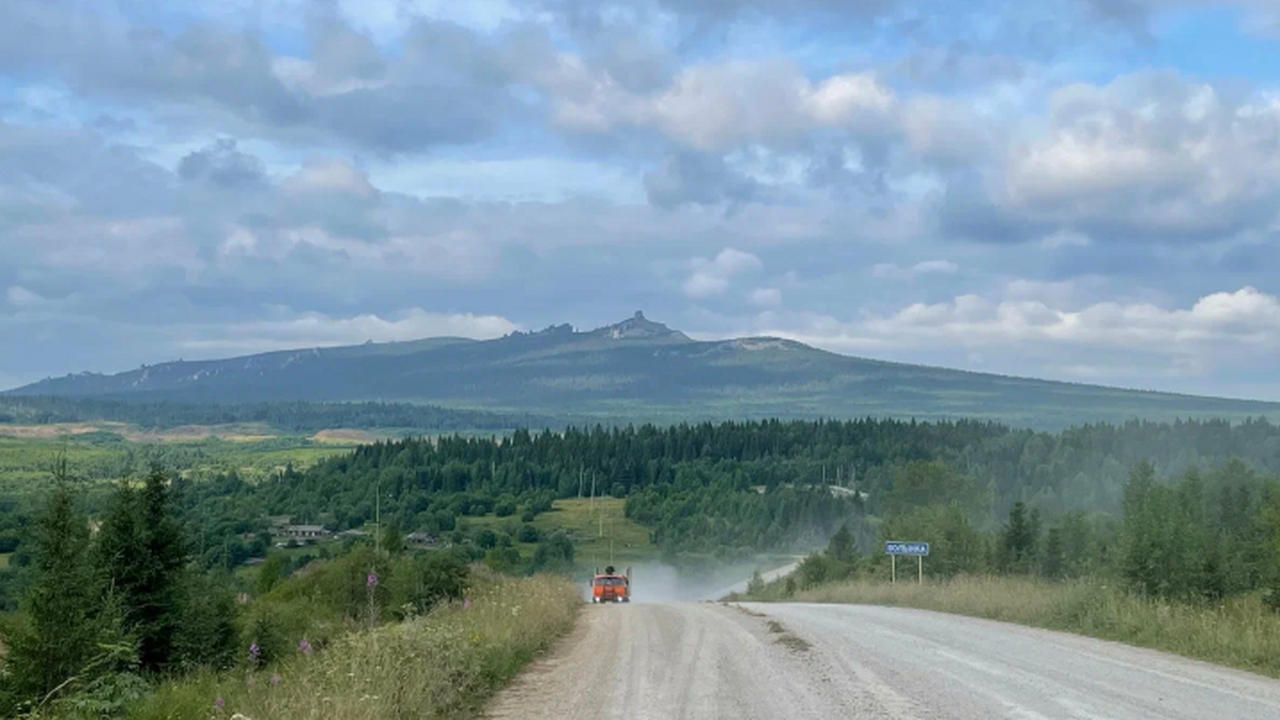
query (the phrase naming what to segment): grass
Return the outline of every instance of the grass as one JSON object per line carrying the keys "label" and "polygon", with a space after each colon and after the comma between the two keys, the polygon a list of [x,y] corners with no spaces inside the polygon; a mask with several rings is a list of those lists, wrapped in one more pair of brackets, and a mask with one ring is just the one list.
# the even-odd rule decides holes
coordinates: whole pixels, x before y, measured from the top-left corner
{"label": "grass", "polygon": [[[826,585],[796,593],[789,601],[912,607],[971,616],[1078,634],[1154,649],[1280,678],[1280,614],[1268,610],[1257,595],[1234,598],[1217,607],[1161,602],[1136,596],[1101,580],[1055,583],[1030,579],[979,577],[964,577],[951,581],[897,584],[857,582]],[[767,589],[764,598],[777,599],[777,584]]]}
{"label": "grass", "polygon": [[[588,499],[567,499],[555,501],[552,511],[539,514],[532,523],[544,536],[563,530],[575,544],[576,559],[582,566],[604,565],[612,557],[615,564],[623,564],[652,558],[658,554],[658,548],[651,543],[649,530],[625,517],[625,500],[605,496],[592,501]],[[504,518],[492,515],[464,518],[463,522],[469,529],[488,527],[495,530],[518,528],[521,523],[518,515]],[[526,557],[532,552],[533,545],[518,544]]]}
{"label": "grass", "polygon": [[[320,652],[296,656],[257,673],[203,674],[161,685],[151,697],[134,707],[128,715],[132,720],[228,719],[236,715],[256,719],[342,718],[352,720],[396,720],[414,718],[451,718],[472,716],[490,695],[571,626],[582,605],[580,592],[566,581],[549,575],[518,579],[489,577],[478,583],[469,608],[455,603],[417,619],[347,635]],[[219,697],[223,707],[214,707]]]}
{"label": "grass", "polygon": [[0,553],[0,570],[5,570],[9,568],[10,562],[11,553]]}

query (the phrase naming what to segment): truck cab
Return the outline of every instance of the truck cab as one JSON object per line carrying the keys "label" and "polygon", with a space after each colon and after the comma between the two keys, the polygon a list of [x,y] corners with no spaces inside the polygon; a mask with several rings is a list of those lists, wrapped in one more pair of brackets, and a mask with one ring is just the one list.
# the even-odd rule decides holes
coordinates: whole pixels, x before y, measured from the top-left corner
{"label": "truck cab", "polygon": [[591,582],[592,596],[592,603],[630,602],[630,571],[626,574],[618,574],[612,566],[608,566],[602,574],[597,571]]}

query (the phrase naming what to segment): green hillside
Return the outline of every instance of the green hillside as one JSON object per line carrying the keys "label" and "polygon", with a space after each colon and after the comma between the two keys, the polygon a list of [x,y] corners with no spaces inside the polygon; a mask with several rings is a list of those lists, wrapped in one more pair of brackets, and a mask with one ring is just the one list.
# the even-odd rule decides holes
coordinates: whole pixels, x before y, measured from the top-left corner
{"label": "green hillside", "polygon": [[1030,427],[1055,429],[1085,422],[1214,417],[1239,419],[1250,416],[1280,417],[1280,404],[1146,392],[976,373],[850,357],[771,337],[698,342],[638,314],[624,322],[583,333],[566,325],[484,341],[449,339],[273,353],[215,361],[164,363],[114,375],[82,374],[47,380],[16,390],[11,394],[197,403],[239,403],[277,401],[373,401],[427,403],[449,407],[619,422],[779,417],[797,418],[879,416],[931,419],[967,417],[993,419]]}

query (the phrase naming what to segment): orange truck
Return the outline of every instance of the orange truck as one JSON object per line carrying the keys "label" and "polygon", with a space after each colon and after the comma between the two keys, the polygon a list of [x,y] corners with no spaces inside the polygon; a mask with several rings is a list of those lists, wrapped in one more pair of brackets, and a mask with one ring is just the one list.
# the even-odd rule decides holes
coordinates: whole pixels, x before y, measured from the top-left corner
{"label": "orange truck", "polygon": [[625,603],[630,602],[630,567],[625,575],[616,573],[614,566],[606,566],[604,573],[596,572],[591,582],[592,594],[592,603],[599,603],[620,602]]}

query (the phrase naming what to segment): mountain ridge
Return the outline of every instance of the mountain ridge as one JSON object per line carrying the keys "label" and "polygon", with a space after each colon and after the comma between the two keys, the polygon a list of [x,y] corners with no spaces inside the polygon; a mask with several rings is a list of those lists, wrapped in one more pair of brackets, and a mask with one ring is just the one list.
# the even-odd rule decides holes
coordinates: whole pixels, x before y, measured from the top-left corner
{"label": "mountain ridge", "polygon": [[754,336],[721,340],[697,340],[637,312],[630,319],[582,332],[567,324],[485,340],[429,338],[412,341],[278,351],[213,360],[164,362],[114,374],[79,373],[10,390],[9,394],[189,402],[350,401],[422,402],[448,407],[601,417],[614,421],[672,421],[774,417],[789,418],[879,416],[929,419],[975,417],[1047,429],[1094,421],[1263,416],[1280,420],[1280,403],[1188,395],[1009,376],[840,355],[783,338]]}

